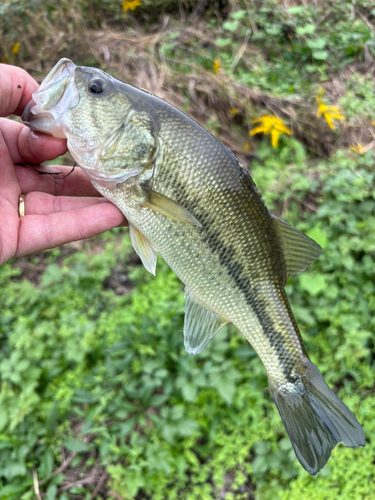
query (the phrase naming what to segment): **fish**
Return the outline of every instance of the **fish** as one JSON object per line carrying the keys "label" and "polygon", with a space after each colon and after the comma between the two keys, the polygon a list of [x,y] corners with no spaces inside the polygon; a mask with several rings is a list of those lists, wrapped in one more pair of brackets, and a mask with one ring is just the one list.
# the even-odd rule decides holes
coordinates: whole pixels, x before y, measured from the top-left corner
{"label": "fish", "polygon": [[131,241],[145,268],[154,275],[158,253],[185,285],[184,345],[188,353],[199,354],[224,325],[231,323],[244,335],[261,359],[267,373],[270,391],[298,460],[307,472],[314,475],[325,465],[337,443],[341,442],[348,447],[366,446],[363,429],[353,414],[326,384],[318,369],[309,359],[284,289],[287,278],[305,269],[321,255],[321,247],[306,235],[269,212],[249,173],[229,149],[197,123],[172,105],[148,92],[118,80],[100,69],[78,66],[68,59],[61,59],[49,73],[22,114],[22,121],[33,130],[66,139],[68,148],[76,162],[86,173],[97,191],[120,209],[129,223]]}

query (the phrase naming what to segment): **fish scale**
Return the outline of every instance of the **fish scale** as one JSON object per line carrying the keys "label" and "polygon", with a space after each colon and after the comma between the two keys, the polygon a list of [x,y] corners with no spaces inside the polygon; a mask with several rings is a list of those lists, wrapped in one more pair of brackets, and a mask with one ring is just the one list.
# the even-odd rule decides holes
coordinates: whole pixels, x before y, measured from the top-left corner
{"label": "fish scale", "polygon": [[23,121],[34,130],[67,138],[68,147],[77,163],[83,168],[98,191],[120,209],[129,221],[131,240],[146,269],[154,273],[158,252],[186,286],[184,341],[187,352],[196,354],[203,349],[224,324],[232,322],[252,345],[260,357],[267,372],[270,391],[300,464],[313,476],[326,464],[334,445],[341,441],[348,447],[365,446],[363,430],[353,414],[328,387],[315,365],[309,360],[284,290],[287,277],[302,271],[320,256],[321,248],[305,235],[274,216],[268,211],[251,177],[229,150],[198,124],[166,102],[120,81],[95,68],[78,67],[64,58],[52,70],[24,111]]}
{"label": "fish scale", "polygon": [[[271,299],[269,281],[281,290],[285,272],[279,245],[272,243],[275,238],[261,238],[261,232],[273,233],[272,220],[269,213],[245,171],[239,176],[240,166],[229,151],[205,131],[205,141],[198,141],[202,129],[194,122],[186,124],[187,118],[174,117],[178,112],[159,111],[155,106],[165,107],[164,101],[158,101],[154,106],[154,120],[158,126],[159,152],[161,158],[168,158],[168,170],[162,164],[156,165],[152,188],[181,203],[202,223],[203,229],[188,225],[184,225],[151,211],[147,216],[141,213],[145,210],[139,207],[137,196],[131,202],[126,193],[129,188],[125,183],[111,191],[96,184],[97,189],[120,208],[130,222],[135,224],[156,248],[172,269],[189,288],[195,294],[212,310],[234,324],[254,346],[261,358],[270,376],[275,375],[279,383],[288,380],[289,372],[298,365],[302,350],[298,342],[290,342],[287,356],[274,356],[282,350],[277,345],[285,345],[284,336],[288,339],[295,328],[295,324],[289,317],[291,311],[285,310],[279,296],[272,302],[270,315],[266,315],[263,308],[256,304],[262,303],[262,292]],[[177,159],[169,143],[176,140],[182,141]],[[278,329],[274,329],[275,313],[279,308],[284,322],[278,321]],[[254,296],[252,282],[258,282],[258,300]],[[201,159],[205,150],[206,154],[203,169]],[[164,234],[170,234],[171,238],[166,243]],[[286,373],[286,378],[281,377],[280,370]],[[169,115],[168,126],[163,125]],[[179,130],[179,135],[175,137],[174,130]],[[224,293],[231,290],[230,298]],[[241,288],[237,285],[243,278]],[[193,152],[193,145],[198,142],[197,146]],[[285,335],[285,329],[292,330]],[[205,196],[202,203],[202,190]],[[137,221],[142,218],[142,225]],[[289,359],[286,366],[284,359]]]}

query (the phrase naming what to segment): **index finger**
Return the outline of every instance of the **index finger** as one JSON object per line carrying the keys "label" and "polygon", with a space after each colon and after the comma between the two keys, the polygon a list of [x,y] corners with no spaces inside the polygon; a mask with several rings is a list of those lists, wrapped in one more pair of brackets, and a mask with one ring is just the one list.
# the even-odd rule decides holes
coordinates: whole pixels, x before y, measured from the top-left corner
{"label": "index finger", "polygon": [[39,85],[26,71],[18,67],[4,64],[0,64],[0,73],[1,77],[0,82],[0,116],[8,116],[12,114],[21,115],[25,107],[32,98],[32,94],[38,89]]}
{"label": "index finger", "polygon": [[47,175],[40,175],[31,168],[23,166],[16,166],[16,171],[21,190],[25,194],[35,191],[42,192],[58,196],[74,196],[99,197],[100,195],[93,186],[88,176],[79,168],[72,172],[72,167],[58,166],[53,165],[39,170],[51,172],[61,172],[66,178],[57,178]]}

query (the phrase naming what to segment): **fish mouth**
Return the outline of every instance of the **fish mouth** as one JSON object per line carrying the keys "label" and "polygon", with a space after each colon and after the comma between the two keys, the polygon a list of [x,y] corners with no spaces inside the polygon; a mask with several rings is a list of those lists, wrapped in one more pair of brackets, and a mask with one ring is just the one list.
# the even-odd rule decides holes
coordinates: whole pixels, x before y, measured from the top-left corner
{"label": "fish mouth", "polygon": [[62,117],[66,110],[77,105],[79,101],[79,94],[74,82],[74,74],[77,67],[73,62],[65,58],[58,62],[43,81],[38,90],[32,94],[33,98],[25,108],[21,118],[24,124],[33,130],[51,135],[58,138],[66,138]]}

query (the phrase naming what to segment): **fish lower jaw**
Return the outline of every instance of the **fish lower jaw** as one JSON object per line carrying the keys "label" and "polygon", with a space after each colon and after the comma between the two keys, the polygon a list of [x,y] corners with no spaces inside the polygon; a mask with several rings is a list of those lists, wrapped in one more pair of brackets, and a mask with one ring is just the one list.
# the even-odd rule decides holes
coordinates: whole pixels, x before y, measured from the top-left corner
{"label": "fish lower jaw", "polygon": [[86,173],[89,177],[92,182],[104,188],[115,188],[119,184],[123,183],[130,180],[132,178],[138,176],[142,172],[143,168],[137,168],[126,172],[122,171],[114,172],[109,173],[90,168],[81,167]]}

